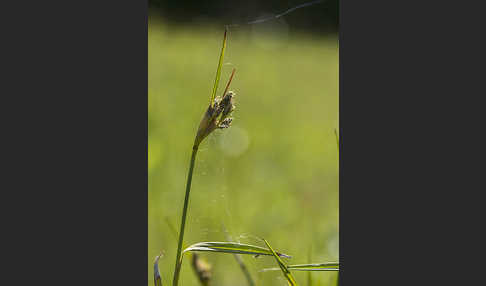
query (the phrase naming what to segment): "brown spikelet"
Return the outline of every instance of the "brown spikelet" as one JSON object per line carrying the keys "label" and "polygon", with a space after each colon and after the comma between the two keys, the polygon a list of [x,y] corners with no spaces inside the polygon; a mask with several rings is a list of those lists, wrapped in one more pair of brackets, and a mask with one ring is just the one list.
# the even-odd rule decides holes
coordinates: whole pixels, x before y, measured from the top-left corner
{"label": "brown spikelet", "polygon": [[203,286],[209,286],[210,284],[212,273],[211,268],[212,270],[212,266],[198,255],[199,254],[193,253],[192,256],[192,266],[194,270],[196,275]]}

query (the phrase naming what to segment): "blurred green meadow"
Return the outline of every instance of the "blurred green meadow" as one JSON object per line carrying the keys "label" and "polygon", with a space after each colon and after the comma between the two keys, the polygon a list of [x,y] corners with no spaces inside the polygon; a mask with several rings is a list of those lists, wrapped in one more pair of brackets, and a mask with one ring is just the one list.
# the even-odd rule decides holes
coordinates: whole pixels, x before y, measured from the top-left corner
{"label": "blurred green meadow", "polygon": [[[223,223],[235,241],[262,246],[266,245],[257,237],[265,238],[277,250],[293,256],[283,260],[290,264],[339,261],[338,170],[338,152],[334,129],[338,129],[338,36],[318,36],[294,32],[280,20],[265,24],[232,28],[228,31],[228,40],[220,84],[217,95],[221,95],[233,67],[237,69],[230,88],[236,93],[233,125],[229,129],[219,130],[209,136],[200,146],[195,166],[184,242],[188,245],[203,241],[226,241],[222,227]],[[153,261],[157,254],[163,253],[159,266],[164,285],[171,285],[177,245],[177,239],[167,224],[167,219],[179,230],[187,174],[193,141],[201,118],[208,105],[222,42],[224,27],[202,22],[187,27],[170,25],[158,18],[150,17],[148,40],[148,117],[149,124],[148,263],[149,285],[153,285]],[[213,272],[211,286],[228,286],[249,285],[232,255],[206,252],[199,255],[212,265]],[[258,285],[288,285],[280,271],[260,273],[262,268],[277,267],[273,257],[242,256]],[[182,269],[179,285],[200,285],[186,256]],[[312,272],[313,285],[335,285],[337,272]],[[299,285],[307,285],[307,272],[292,271]]]}

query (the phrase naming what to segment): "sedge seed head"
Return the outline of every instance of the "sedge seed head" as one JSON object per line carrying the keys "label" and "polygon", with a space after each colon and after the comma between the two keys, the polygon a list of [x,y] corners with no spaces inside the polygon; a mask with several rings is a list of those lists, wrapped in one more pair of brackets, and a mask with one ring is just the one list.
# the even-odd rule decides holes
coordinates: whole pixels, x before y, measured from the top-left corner
{"label": "sedge seed head", "polygon": [[235,108],[234,101],[235,92],[229,91],[222,97],[224,98],[218,97],[215,98],[213,106],[209,105],[200,123],[197,133],[195,141],[195,145],[199,145],[207,136],[217,128],[224,129],[230,127],[233,119],[229,117]]}

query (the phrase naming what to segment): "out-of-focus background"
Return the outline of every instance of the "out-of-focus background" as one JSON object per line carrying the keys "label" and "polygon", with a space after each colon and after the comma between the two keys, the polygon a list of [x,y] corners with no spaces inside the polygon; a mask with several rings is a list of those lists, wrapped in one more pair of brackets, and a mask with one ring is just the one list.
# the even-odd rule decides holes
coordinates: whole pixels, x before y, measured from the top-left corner
{"label": "out-of-focus background", "polygon": [[[274,248],[293,257],[285,261],[290,264],[339,261],[338,170],[338,151],[334,130],[338,128],[338,72],[337,0],[295,10],[282,18],[255,25],[242,25],[228,29],[228,39],[218,96],[222,93],[233,67],[237,70],[230,89],[236,93],[236,108],[232,127],[214,132],[200,145],[193,179],[185,238],[186,245],[203,241],[226,241],[223,224],[236,242],[265,246],[257,237],[266,238]],[[168,225],[168,220],[178,231],[192,144],[200,120],[209,103],[224,32],[224,24],[242,23],[273,14],[278,14],[305,1],[267,1],[264,7],[255,0],[232,5],[231,1],[200,1],[192,6],[183,1],[168,1],[150,0],[148,45],[149,171],[148,232],[149,286],[153,283],[153,260],[160,252],[164,255],[159,264],[164,285],[171,285],[177,245],[177,239]],[[202,258],[211,264],[213,270],[211,286],[248,285],[233,255],[200,252]],[[276,267],[273,257],[242,256],[258,285],[288,285],[280,271],[260,273],[261,268]],[[337,272],[312,272],[313,285],[335,285]],[[180,285],[199,285],[187,258],[183,264]],[[298,283],[307,286],[307,272],[292,271]]]}

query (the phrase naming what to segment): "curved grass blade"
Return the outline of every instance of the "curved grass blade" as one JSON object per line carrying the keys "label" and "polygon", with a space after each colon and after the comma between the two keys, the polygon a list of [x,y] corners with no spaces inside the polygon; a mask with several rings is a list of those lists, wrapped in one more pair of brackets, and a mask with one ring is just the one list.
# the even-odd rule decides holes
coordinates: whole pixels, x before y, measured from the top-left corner
{"label": "curved grass blade", "polygon": [[[310,264],[289,265],[285,267],[290,270],[301,271],[339,271],[339,263],[333,263],[335,262],[331,263]],[[267,268],[262,270],[263,271],[271,271],[280,270],[280,268]]]}
{"label": "curved grass blade", "polygon": [[158,266],[158,262],[162,254],[156,256],[154,263],[154,282],[155,286],[162,286],[162,282]]}
{"label": "curved grass blade", "polygon": [[213,88],[212,93],[210,100],[210,106],[213,107],[214,101],[216,94],[220,78],[225,49],[226,49],[227,31],[227,27],[225,27],[224,37],[223,39],[223,43],[221,51],[218,65],[217,69],[216,76]]}
{"label": "curved grass blade", "polygon": [[297,284],[295,280],[288,269],[280,258],[277,254],[271,247],[268,242],[264,239],[263,240],[272,253],[276,260],[279,266],[287,280],[290,286],[297,286]]}
{"label": "curved grass blade", "polygon": [[[228,242],[202,242],[191,245],[183,251],[184,253],[190,251],[204,251],[215,252],[228,253],[239,254],[262,255],[266,255],[271,256],[273,255],[272,251],[261,247],[250,245],[238,243]],[[285,254],[279,253],[275,254],[282,257],[291,258],[291,257]]]}

